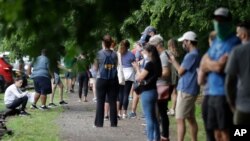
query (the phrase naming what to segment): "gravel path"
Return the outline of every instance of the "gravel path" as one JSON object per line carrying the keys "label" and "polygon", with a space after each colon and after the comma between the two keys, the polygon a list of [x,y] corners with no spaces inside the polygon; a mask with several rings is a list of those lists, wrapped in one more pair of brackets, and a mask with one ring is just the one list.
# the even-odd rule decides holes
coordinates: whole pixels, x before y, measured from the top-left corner
{"label": "gravel path", "polygon": [[118,121],[118,127],[113,128],[109,127],[110,123],[109,121],[104,121],[104,128],[93,128],[93,124],[95,116],[95,110],[96,104],[91,101],[92,97],[91,90],[88,98],[90,102],[78,102],[77,93],[73,93],[69,94],[68,104],[64,107],[65,111],[61,115],[57,122],[60,128],[60,134],[61,140],[66,141],[123,141],[146,141],[146,136],[144,133],[144,126],[142,126],[144,120],[139,118],[133,119],[123,119]]}

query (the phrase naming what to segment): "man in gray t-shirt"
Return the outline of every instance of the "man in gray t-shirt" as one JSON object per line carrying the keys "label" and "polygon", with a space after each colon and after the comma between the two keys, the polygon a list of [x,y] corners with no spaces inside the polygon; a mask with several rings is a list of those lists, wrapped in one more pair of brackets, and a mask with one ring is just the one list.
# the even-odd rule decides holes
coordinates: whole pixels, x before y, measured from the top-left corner
{"label": "man in gray t-shirt", "polygon": [[237,36],[241,39],[242,43],[240,46],[235,48],[230,54],[228,62],[226,66],[225,73],[227,74],[226,79],[226,92],[228,100],[232,110],[234,111],[234,124],[239,125],[250,125],[250,88],[249,86],[250,82],[250,66],[249,62],[250,58],[250,28],[249,24],[245,23],[242,23],[237,26]]}

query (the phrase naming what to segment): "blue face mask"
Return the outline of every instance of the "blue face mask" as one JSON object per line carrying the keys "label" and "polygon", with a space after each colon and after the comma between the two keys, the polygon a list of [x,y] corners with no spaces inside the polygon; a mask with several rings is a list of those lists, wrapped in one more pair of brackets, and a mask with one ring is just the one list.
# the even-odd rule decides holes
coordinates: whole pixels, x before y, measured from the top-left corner
{"label": "blue face mask", "polygon": [[226,39],[229,35],[233,33],[233,26],[231,22],[219,22],[215,20],[213,21],[214,29],[218,37],[222,40]]}

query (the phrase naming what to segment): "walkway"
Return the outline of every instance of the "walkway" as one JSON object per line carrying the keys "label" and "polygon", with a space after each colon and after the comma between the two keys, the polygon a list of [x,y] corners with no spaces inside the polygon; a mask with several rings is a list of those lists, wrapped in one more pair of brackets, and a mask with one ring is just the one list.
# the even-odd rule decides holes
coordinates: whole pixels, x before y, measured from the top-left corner
{"label": "walkway", "polygon": [[65,111],[61,115],[59,121],[58,119],[58,124],[60,128],[60,135],[62,140],[65,141],[121,141],[145,141],[146,137],[144,134],[144,126],[142,126],[144,120],[140,118],[132,119],[123,119],[118,121],[118,127],[112,128],[109,126],[110,122],[106,120],[103,128],[93,128],[93,124],[95,116],[95,109],[96,103],[92,102],[92,92],[90,91],[88,96],[89,102],[84,102],[78,103],[77,92],[69,94],[68,104],[65,108]]}

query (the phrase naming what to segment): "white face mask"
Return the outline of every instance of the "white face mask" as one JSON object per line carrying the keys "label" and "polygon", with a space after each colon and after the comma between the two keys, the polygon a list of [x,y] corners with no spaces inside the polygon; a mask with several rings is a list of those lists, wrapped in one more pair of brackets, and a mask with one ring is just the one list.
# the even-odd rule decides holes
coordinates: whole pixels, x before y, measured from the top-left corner
{"label": "white face mask", "polygon": [[147,54],[143,54],[143,57],[146,61],[148,59],[148,55]]}

